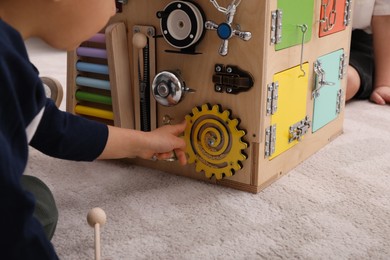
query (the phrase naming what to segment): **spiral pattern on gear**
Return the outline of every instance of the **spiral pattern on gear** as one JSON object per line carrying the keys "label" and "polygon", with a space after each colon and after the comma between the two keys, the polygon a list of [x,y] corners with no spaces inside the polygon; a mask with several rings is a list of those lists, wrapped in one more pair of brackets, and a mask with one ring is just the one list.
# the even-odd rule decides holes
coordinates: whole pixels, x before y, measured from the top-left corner
{"label": "spiral pattern on gear", "polygon": [[230,112],[226,110],[222,112],[219,105],[215,105],[211,108],[207,103],[200,108],[194,107],[191,114],[186,116],[187,126],[184,136],[187,146],[188,163],[195,163],[197,172],[204,171],[206,177],[210,178],[214,175],[217,179],[221,179],[226,176],[231,176],[243,167],[241,162],[247,158],[243,151],[248,145],[241,139],[245,135],[245,131],[237,129],[239,122],[237,119],[230,119]]}

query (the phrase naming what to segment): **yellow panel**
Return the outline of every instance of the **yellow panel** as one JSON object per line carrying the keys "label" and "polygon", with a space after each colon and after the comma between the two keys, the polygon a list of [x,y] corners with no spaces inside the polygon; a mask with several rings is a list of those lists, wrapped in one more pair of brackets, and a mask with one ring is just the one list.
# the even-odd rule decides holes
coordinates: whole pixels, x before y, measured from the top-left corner
{"label": "yellow panel", "polygon": [[279,155],[290,148],[295,145],[298,141],[289,142],[290,135],[289,131],[291,126],[304,119],[306,115],[307,96],[308,86],[308,79],[309,67],[307,62],[302,67],[305,73],[304,77],[300,67],[301,66],[297,66],[282,72],[275,74],[273,80],[279,84],[278,91],[278,100],[276,113],[272,115],[271,124],[276,126],[276,134],[275,153],[270,156],[270,160]]}

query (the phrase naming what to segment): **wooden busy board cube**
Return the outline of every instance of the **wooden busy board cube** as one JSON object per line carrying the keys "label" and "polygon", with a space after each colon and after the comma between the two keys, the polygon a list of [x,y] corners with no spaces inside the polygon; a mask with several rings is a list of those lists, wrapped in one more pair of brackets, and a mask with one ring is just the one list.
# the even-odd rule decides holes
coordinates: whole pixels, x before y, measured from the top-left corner
{"label": "wooden busy board cube", "polygon": [[186,141],[189,165],[184,166],[172,162],[131,159],[132,163],[256,193],[289,171],[342,133],[344,113],[344,98],[351,29],[352,2],[348,0],[263,0],[217,0],[177,1],[134,0],[130,1],[117,1],[118,12],[103,31],[84,43],[75,51],[68,54],[68,80],[67,111],[120,127],[149,131],[164,124],[179,123],[185,118],[188,124],[183,137]]}

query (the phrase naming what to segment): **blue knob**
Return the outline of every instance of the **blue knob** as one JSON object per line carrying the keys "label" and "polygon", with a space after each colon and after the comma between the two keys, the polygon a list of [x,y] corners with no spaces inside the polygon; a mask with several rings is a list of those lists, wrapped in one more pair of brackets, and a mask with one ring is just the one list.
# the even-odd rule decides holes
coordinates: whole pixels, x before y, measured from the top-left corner
{"label": "blue knob", "polygon": [[232,34],[232,30],[230,25],[226,23],[222,23],[218,26],[217,31],[218,36],[223,40],[227,40],[230,39]]}

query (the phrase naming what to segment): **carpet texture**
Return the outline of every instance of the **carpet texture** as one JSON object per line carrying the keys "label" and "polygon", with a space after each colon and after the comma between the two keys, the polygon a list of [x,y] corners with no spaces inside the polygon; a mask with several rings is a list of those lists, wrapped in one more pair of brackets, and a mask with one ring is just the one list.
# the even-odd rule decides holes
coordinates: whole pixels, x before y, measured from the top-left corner
{"label": "carpet texture", "polygon": [[[153,170],[130,165],[120,161],[72,162],[50,158],[33,149],[30,150],[30,159],[26,172],[42,179],[52,190],[58,205],[60,215],[57,230],[52,241],[61,259],[94,259],[93,229],[86,222],[87,212],[94,207],[101,207],[107,213],[107,221],[101,231],[103,259],[390,259],[390,107],[375,105],[366,101],[356,101],[347,105],[343,134],[279,180],[258,194],[251,194]],[[65,53],[53,51],[32,40],[29,44],[29,53],[34,63],[44,74],[65,80]]]}

